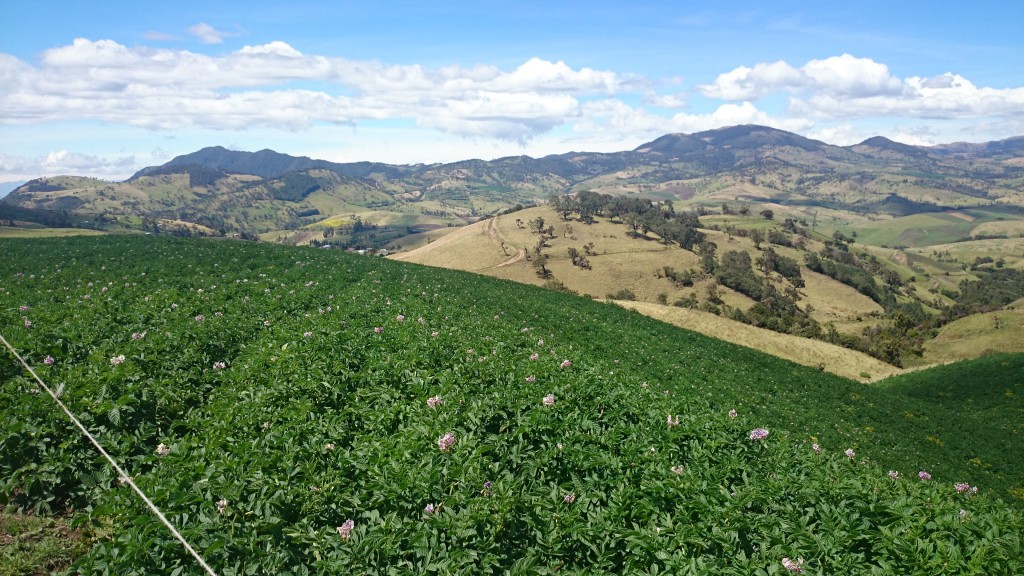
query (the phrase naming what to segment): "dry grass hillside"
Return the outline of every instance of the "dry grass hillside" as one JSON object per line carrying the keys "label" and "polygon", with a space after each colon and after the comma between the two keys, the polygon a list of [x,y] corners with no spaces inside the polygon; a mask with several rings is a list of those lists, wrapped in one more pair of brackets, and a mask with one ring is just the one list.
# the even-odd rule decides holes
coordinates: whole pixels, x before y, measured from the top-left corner
{"label": "dry grass hillside", "polygon": [[[898,369],[865,354],[815,340],[765,330],[705,312],[669,305],[686,297],[704,301],[713,279],[697,279],[692,287],[679,286],[664,274],[666,266],[678,271],[699,268],[699,257],[693,252],[665,244],[652,234],[646,239],[631,238],[625,225],[602,218],[589,225],[575,220],[565,221],[548,207],[536,207],[486,220],[457,230],[413,250],[397,253],[392,258],[433,266],[464,270],[540,286],[548,282],[538,276],[535,264],[538,235],[527,224],[540,216],[547,226],[553,226],[555,235],[542,250],[552,275],[564,288],[596,299],[627,290],[635,300],[619,302],[643,314],[705,334],[854,379],[873,380],[896,373]],[[806,285],[800,292],[802,305],[811,307],[816,321],[834,323],[838,329],[858,328],[863,317],[882,310],[877,304],[850,287],[803,268]],[[718,251],[745,250],[754,258],[758,252],[750,239],[710,230],[707,237],[719,246]],[[726,306],[746,310],[755,303],[749,297],[717,284],[714,289]],[[570,247],[585,255],[592,268],[588,271],[572,264],[569,254]],[[801,258],[795,248],[775,247],[780,254]]]}

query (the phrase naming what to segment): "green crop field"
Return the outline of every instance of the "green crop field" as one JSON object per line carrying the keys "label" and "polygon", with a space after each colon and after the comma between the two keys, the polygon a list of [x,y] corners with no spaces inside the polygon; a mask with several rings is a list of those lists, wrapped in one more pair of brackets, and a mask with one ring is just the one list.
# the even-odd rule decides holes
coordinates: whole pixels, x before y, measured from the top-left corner
{"label": "green crop field", "polygon": [[[0,326],[3,334],[79,417],[219,574],[551,573],[588,574],[779,574],[799,568],[808,574],[1011,574],[1024,572],[1021,436],[1024,355],[989,356],[868,386],[689,332],[620,308],[512,282],[340,252],[221,240],[106,236],[1,240]],[[8,353],[0,368],[0,500],[13,512],[68,517],[96,543],[69,568],[75,573],[200,574],[201,570]]]}

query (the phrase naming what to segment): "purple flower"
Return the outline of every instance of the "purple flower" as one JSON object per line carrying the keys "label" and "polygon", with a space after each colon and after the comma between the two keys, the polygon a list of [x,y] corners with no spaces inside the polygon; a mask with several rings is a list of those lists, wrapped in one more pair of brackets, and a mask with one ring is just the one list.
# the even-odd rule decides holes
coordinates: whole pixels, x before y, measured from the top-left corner
{"label": "purple flower", "polygon": [[855,451],[851,448],[849,448],[844,451],[844,453],[849,459],[853,459],[855,456]]}
{"label": "purple flower", "polygon": [[157,455],[162,457],[168,455],[170,452],[170,447],[163,443],[160,443],[155,451]]}
{"label": "purple flower", "polygon": [[819,444],[817,443],[813,443],[812,446],[812,450],[813,450],[815,454],[820,454],[822,450]]}
{"label": "purple flower", "polygon": [[228,506],[228,501],[225,499],[220,499],[216,504],[218,512],[222,514],[225,512]]}
{"label": "purple flower", "polygon": [[555,398],[554,394],[549,394],[544,397],[542,401],[545,406],[552,406],[555,402]]}
{"label": "purple flower", "polygon": [[43,361],[45,365],[52,365],[55,363],[55,359],[51,356],[47,355],[44,359],[44,361]]}
{"label": "purple flower", "polygon": [[126,359],[124,355],[117,355],[119,356],[115,356],[110,359],[110,363],[115,366],[122,364]]}
{"label": "purple flower", "polygon": [[26,305],[22,305],[18,307],[20,312],[24,312],[30,310],[30,306]]}
{"label": "purple flower", "polygon": [[783,558],[782,563],[783,567],[789,572],[798,573],[802,573],[802,565],[804,561],[802,558],[796,560],[792,560],[788,558]]}
{"label": "purple flower", "polygon": [[931,479],[932,478],[930,474],[928,472],[924,471],[919,471],[918,473],[918,477],[923,481],[927,481]]}
{"label": "purple flower", "polygon": [[348,540],[351,538],[351,534],[354,528],[354,521],[351,519],[349,519],[344,522],[342,526],[337,527],[337,531],[340,537],[344,540]]}
{"label": "purple flower", "polygon": [[379,334],[383,331],[383,327],[381,327],[377,326],[379,327],[374,327],[373,330],[375,334]]}
{"label": "purple flower", "polygon": [[535,375],[531,375],[524,379],[528,382],[535,382],[536,380],[536,379]]}
{"label": "purple flower", "polygon": [[564,369],[569,367],[572,366],[572,362],[566,359],[560,364],[560,368]]}
{"label": "purple flower", "polygon": [[977,487],[972,487],[967,483],[961,482],[955,484],[955,489],[957,493],[962,494],[968,492],[977,493]]}
{"label": "purple flower", "polygon": [[432,337],[436,337],[439,336],[439,332],[435,331],[434,330],[431,334]]}
{"label": "purple flower", "polygon": [[439,511],[442,505],[443,504],[439,502],[436,506],[432,503],[428,503],[424,508],[424,512],[428,514],[432,514]]}
{"label": "purple flower", "polygon": [[685,469],[683,465],[679,465],[671,467],[671,471],[676,474],[681,475],[683,473]]}
{"label": "purple flower", "polygon": [[441,452],[447,452],[455,443],[455,437],[452,432],[448,432],[438,439],[437,443],[438,447]]}
{"label": "purple flower", "polygon": [[571,504],[575,501],[576,497],[575,493],[573,492],[567,492],[563,497],[563,501],[567,504]]}
{"label": "purple flower", "polygon": [[764,439],[768,437],[769,433],[768,429],[760,428],[756,428],[749,433],[749,439],[753,441],[759,441]]}
{"label": "purple flower", "polygon": [[894,481],[898,480],[899,476],[898,472],[894,470],[889,470],[887,474],[889,478],[893,480]]}
{"label": "purple flower", "polygon": [[735,409],[731,409],[728,414],[728,417],[731,419],[735,419],[737,416],[738,415]]}
{"label": "purple flower", "polygon": [[534,353],[530,356],[529,360],[534,361],[538,359],[539,357],[540,356],[536,353]]}
{"label": "purple flower", "polygon": [[221,370],[226,368],[226,363],[221,361],[219,361],[213,363],[213,369],[217,370]]}
{"label": "purple flower", "polygon": [[313,334],[311,331],[307,331],[302,335],[306,338],[308,338],[312,336]]}
{"label": "purple flower", "polygon": [[400,322],[404,322],[405,318],[405,316],[401,314],[398,314],[396,317],[396,321],[402,323]]}
{"label": "purple flower", "polygon": [[133,340],[139,340],[143,339],[146,335],[145,331],[141,332],[133,332],[131,336],[132,341]]}
{"label": "purple flower", "polygon": [[436,408],[444,402],[439,396],[436,395],[427,399],[427,405],[431,408]]}
{"label": "purple flower", "polygon": [[203,322],[205,321],[205,317],[201,314],[196,316],[195,317],[195,321],[199,322]]}

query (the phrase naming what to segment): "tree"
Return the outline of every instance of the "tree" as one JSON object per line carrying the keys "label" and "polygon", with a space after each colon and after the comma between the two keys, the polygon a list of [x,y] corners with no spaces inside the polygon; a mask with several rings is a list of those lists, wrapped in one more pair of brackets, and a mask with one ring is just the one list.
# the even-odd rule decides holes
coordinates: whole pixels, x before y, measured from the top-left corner
{"label": "tree", "polygon": [[763,210],[759,213],[764,219],[769,220],[773,220],[774,216],[774,215],[773,211],[769,209],[764,209],[766,210]]}
{"label": "tree", "polygon": [[541,254],[534,260],[533,264],[536,269],[537,275],[543,279],[549,279],[552,275],[549,269],[545,268],[548,261],[547,255]]}

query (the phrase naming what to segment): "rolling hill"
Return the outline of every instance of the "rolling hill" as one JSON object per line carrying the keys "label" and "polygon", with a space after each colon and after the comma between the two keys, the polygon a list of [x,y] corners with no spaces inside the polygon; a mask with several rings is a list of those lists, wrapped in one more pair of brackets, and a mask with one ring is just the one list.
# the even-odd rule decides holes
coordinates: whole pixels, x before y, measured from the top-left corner
{"label": "rolling hill", "polygon": [[986,144],[914,147],[875,137],[855,146],[838,147],[776,129],[747,125],[690,134],[668,134],[633,150],[611,153],[572,152],[538,158],[523,156],[427,165],[394,165],[370,162],[336,163],[268,151],[244,152],[212,147],[177,157],[162,166],[144,168],[124,182],[115,183],[70,177],[45,178],[23,184],[0,202],[0,219],[13,219],[11,209],[21,209],[21,220],[59,213],[69,224],[114,229],[158,228],[163,221],[177,231],[260,234],[304,244],[317,234],[298,232],[307,227],[319,234],[326,219],[366,214],[366,224],[374,225],[370,211],[403,213],[412,224],[360,235],[335,229],[322,238],[337,244],[373,246],[435,227],[439,218],[444,226],[459,225],[521,205],[539,204],[552,195],[588,191],[674,201],[693,206],[716,206],[725,201],[780,206],[809,215],[813,211],[859,219],[867,215],[897,216],[972,207],[1024,206],[1024,137]]}

